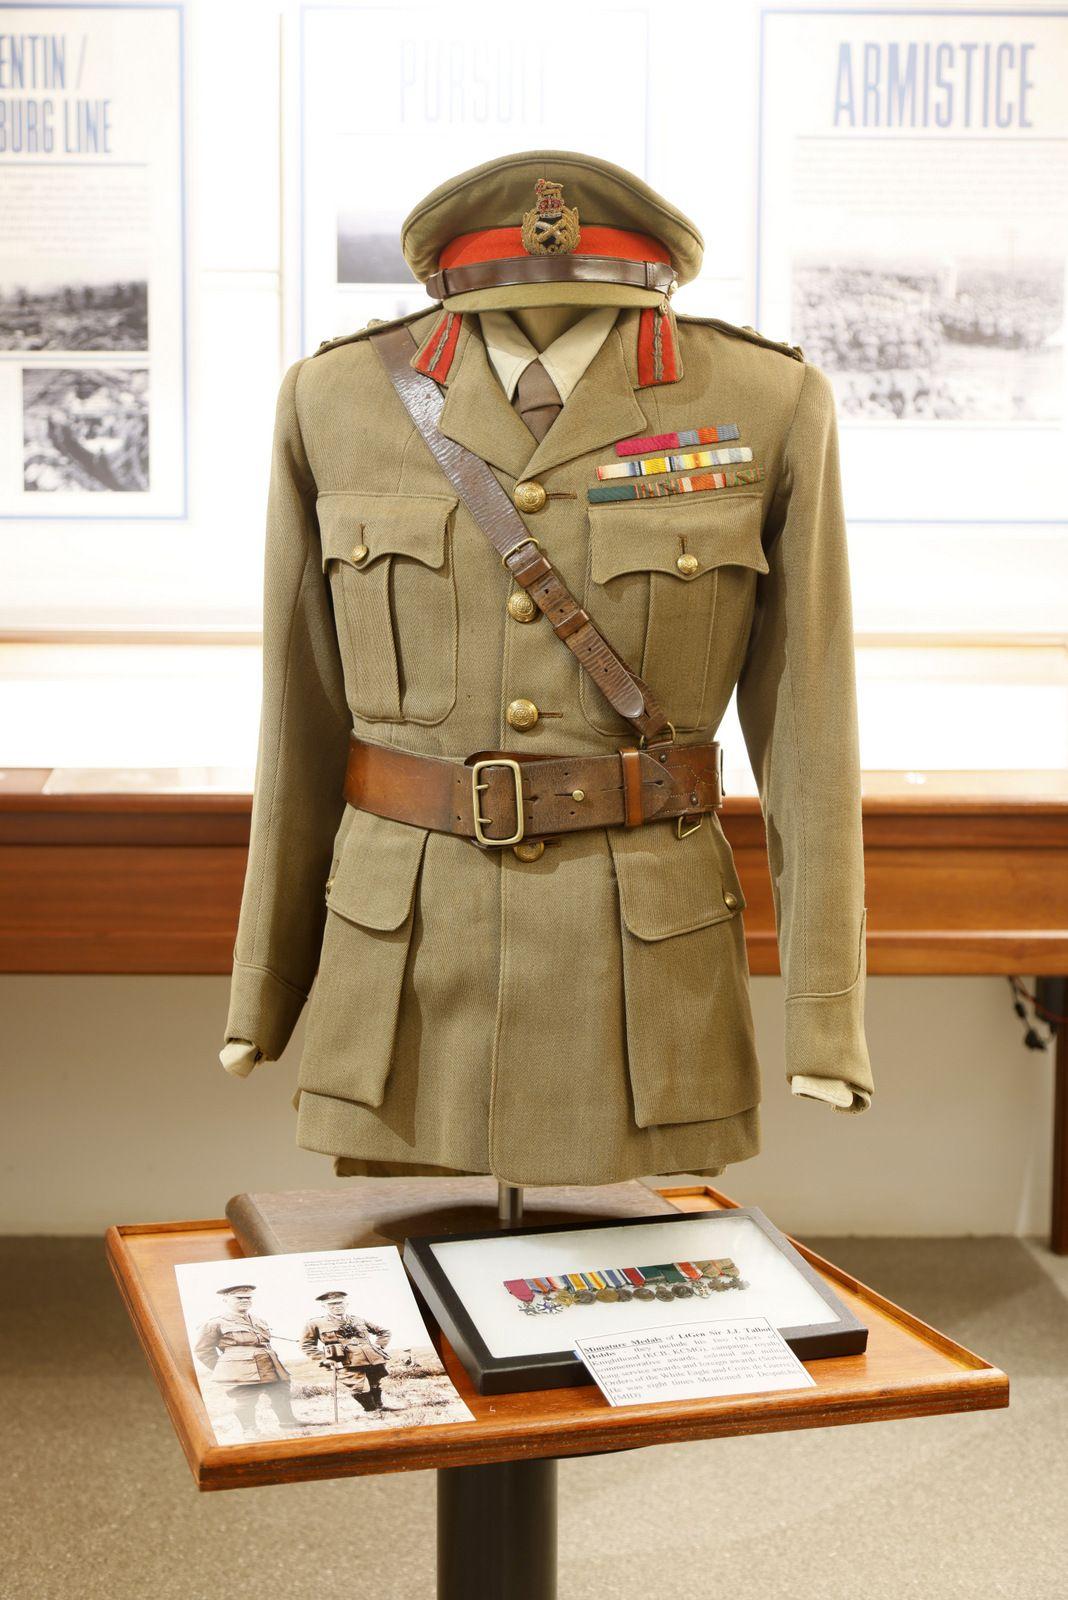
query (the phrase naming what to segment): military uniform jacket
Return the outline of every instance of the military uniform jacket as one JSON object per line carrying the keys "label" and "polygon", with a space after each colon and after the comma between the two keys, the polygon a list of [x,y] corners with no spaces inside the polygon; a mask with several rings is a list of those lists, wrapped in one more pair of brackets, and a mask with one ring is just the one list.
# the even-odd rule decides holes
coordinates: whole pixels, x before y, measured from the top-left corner
{"label": "military uniform jacket", "polygon": [[388,1354],[384,1346],[390,1335],[390,1330],[363,1318],[348,1316],[339,1319],[327,1317],[310,1320],[306,1325],[301,1338],[301,1349],[308,1358],[322,1357],[326,1346],[343,1345],[343,1365],[347,1368],[359,1368],[388,1363]]}
{"label": "military uniform jacket", "polygon": [[196,1357],[212,1371],[216,1380],[225,1384],[270,1383],[289,1380],[289,1373],[271,1346],[269,1325],[257,1317],[219,1316],[204,1324],[198,1336],[195,1348]]}
{"label": "military uniform jacket", "polygon": [[[512,1183],[599,1183],[670,1170],[716,1171],[759,1150],[760,1070],[754,1043],[740,880],[718,816],[681,840],[672,821],[561,835],[536,861],[347,807],[341,792],[349,734],[461,760],[473,751],[612,752],[635,738],[543,618],[522,624],[506,608],[513,581],[409,420],[364,331],[290,367],[279,392],[269,504],[264,599],[264,691],[249,860],[237,937],[226,1038],[252,1040],[269,1060],[281,1054],[311,991],[297,1093],[299,1145],[334,1155],[339,1172],[486,1171]],[[823,372],[791,351],[731,325],[678,317],[677,360],[669,377],[641,370],[638,309],[625,309],[540,444],[513,409],[490,366],[476,315],[455,316],[448,358],[433,370],[447,392],[440,429],[487,461],[509,493],[521,479],[541,482],[550,498],[526,523],[612,645],[654,689],[683,742],[712,739],[733,691],[765,818],[785,1000],[786,1074],[847,1081],[862,1107],[872,1083],[864,1030],[865,912],[852,614],[833,391]],[[617,440],[734,422],[764,476],[726,489],[591,505],[586,496]],[[441,310],[413,317],[413,363],[444,335]],[[541,714],[529,732],[510,728],[505,709],[517,696],[533,700]],[[679,550],[698,556],[697,576],[680,575]]]}

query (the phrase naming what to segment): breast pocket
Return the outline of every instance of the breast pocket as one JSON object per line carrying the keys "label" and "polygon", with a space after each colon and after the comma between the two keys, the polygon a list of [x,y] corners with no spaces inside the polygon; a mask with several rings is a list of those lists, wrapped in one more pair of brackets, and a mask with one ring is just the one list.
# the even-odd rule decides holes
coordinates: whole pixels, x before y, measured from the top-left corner
{"label": "breast pocket", "polygon": [[378,495],[332,491],[318,496],[317,507],[322,545],[322,564],[330,585],[350,707],[356,715],[371,721],[435,723],[445,719],[455,703],[457,687],[457,596],[452,543],[452,515],[458,502],[455,497],[420,495]]}
{"label": "breast pocket", "polygon": [[[680,732],[701,728],[708,721],[715,679],[711,668],[718,658],[726,666],[736,660],[751,617],[757,574],[769,571],[761,543],[762,488],[758,485],[737,491],[712,491],[645,501],[591,505],[585,604],[598,627],[622,658],[639,673],[665,707],[668,718]],[[630,728],[613,710],[587,674],[580,674],[580,703],[587,721],[601,733],[617,734]]]}

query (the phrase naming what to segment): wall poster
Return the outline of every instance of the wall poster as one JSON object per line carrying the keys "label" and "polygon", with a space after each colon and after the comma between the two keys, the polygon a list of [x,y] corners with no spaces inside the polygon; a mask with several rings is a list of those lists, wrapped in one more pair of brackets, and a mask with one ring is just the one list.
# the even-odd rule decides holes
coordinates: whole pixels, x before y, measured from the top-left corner
{"label": "wall poster", "polygon": [[0,5],[0,412],[6,420],[0,441],[0,517],[24,519],[183,517],[186,513],[186,363],[184,253],[183,17],[182,5],[72,4]]}
{"label": "wall poster", "polygon": [[851,521],[1061,522],[1066,514],[1062,474],[1068,413],[1065,349],[1068,236],[1068,12],[850,9],[766,10],[762,13],[756,325],[797,344],[833,380],[842,434],[846,503]]}
{"label": "wall poster", "polygon": [[[292,119],[299,146],[289,164],[294,181],[286,198],[300,235],[293,241],[295,302],[291,307],[291,354],[313,351],[320,341],[364,326],[371,317],[390,318],[433,304],[412,277],[399,248],[400,224],[416,201],[450,176],[509,151],[563,148],[591,151],[642,174],[647,170],[647,67],[651,46],[647,14],[623,6],[568,11],[565,50],[559,25],[532,26],[528,12],[490,5],[454,8],[424,5],[308,4],[301,6],[291,58],[299,63]],[[618,106],[631,108],[621,128]],[[582,71],[585,62],[596,62],[596,72]]]}

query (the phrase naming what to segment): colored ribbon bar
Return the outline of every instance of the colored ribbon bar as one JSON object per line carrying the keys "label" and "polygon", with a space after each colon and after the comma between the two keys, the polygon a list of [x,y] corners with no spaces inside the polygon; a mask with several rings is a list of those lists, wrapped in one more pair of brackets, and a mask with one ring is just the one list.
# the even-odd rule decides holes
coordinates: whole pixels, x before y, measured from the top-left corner
{"label": "colored ribbon bar", "polygon": [[656,450],[670,450],[684,446],[716,443],[739,438],[739,428],[736,423],[714,425],[690,430],[629,439],[617,442],[615,446],[616,453],[621,456],[637,455]]}
{"label": "colored ribbon bar", "polygon": [[587,500],[592,503],[612,502],[654,498],[670,495],[722,489],[760,481],[764,475],[764,469],[756,465],[660,481],[613,484],[590,488],[587,492]]}
{"label": "colored ribbon bar", "polygon": [[732,446],[722,449],[701,451],[598,466],[597,475],[600,480],[654,475],[734,463],[748,462],[752,460],[752,449],[747,446]]}

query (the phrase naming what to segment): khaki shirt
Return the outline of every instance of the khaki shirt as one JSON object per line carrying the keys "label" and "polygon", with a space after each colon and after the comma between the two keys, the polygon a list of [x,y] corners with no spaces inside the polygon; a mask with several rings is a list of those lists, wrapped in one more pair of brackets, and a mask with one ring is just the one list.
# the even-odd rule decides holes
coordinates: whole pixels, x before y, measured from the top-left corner
{"label": "khaki shirt", "polygon": [[[412,428],[367,341],[358,336],[290,368],[279,397],[266,564],[263,715],[250,858],[237,943],[226,1041],[251,1040],[267,1059],[281,1054],[315,979],[298,1087],[298,1142],[336,1156],[338,1171],[487,1170],[510,1182],[604,1182],[653,1171],[716,1170],[759,1149],[759,1084],[741,917],[746,903],[718,817],[681,842],[670,823],[563,835],[536,863],[346,808],[340,794],[348,731],[460,759],[474,748],[611,751],[634,736],[542,621],[519,625],[504,608],[512,581]],[[540,445],[507,400],[476,315],[463,315],[441,429],[489,461],[507,490],[523,477],[541,480],[553,496],[534,522],[558,568],[610,640],[664,699],[681,740],[712,738],[736,684],[740,722],[764,811],[786,1001],[786,1077],[862,1110],[873,1088],[863,1027],[865,917],[851,605],[832,389],[820,369],[729,326],[679,317],[679,377],[644,389],[636,372],[637,310],[621,310]],[[592,506],[585,495],[616,439],[734,421],[765,473],[760,485]],[[521,694],[543,711],[529,733],[510,730],[503,709]],[[692,583],[674,573],[680,535],[703,561]],[[408,318],[420,340],[430,339],[441,315]],[[359,570],[347,558],[357,538],[372,548]]]}
{"label": "khaki shirt", "polygon": [[598,307],[579,318],[540,352],[535,347],[512,316],[507,311],[483,311],[479,313],[480,328],[490,362],[508,398],[512,403],[520,376],[530,362],[539,359],[565,403],[610,332],[618,317],[618,307]]}

